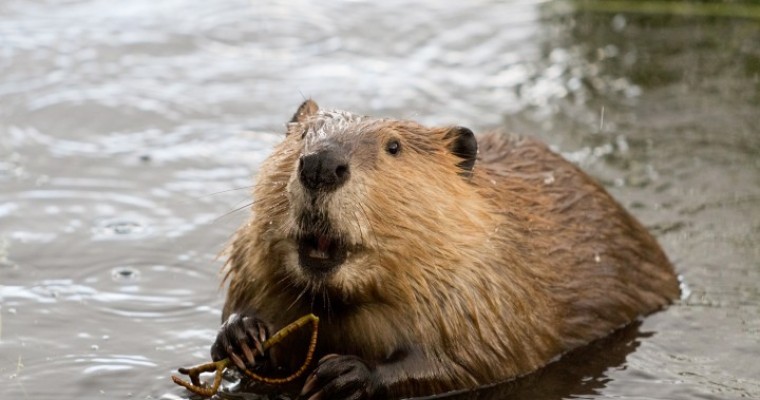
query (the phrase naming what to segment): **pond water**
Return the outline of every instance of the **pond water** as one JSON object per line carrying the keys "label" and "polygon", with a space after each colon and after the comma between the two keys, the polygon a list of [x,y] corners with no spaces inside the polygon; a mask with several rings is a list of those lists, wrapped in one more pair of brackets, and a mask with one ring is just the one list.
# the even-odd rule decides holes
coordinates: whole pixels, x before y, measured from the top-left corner
{"label": "pond water", "polygon": [[0,399],[179,399],[189,395],[168,379],[177,367],[205,361],[219,322],[223,298],[217,257],[236,227],[247,218],[248,187],[258,165],[281,136],[285,122],[305,96],[325,106],[439,124],[456,123],[476,129],[502,128],[541,137],[594,176],[656,234],[688,286],[682,301],[550,366],[518,384],[471,395],[478,398],[533,398],[718,399],[760,398],[760,6],[710,3],[563,1],[372,1],[307,1],[3,0],[0,4]]}

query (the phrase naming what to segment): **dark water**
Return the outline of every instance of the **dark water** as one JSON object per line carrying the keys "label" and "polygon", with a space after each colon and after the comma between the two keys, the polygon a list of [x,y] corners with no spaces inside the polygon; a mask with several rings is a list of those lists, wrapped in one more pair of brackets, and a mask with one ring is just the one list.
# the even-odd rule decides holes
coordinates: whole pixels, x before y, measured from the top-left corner
{"label": "dark water", "polygon": [[599,179],[657,235],[690,288],[680,303],[574,354],[512,388],[500,388],[479,398],[499,398],[512,391],[514,398],[732,399],[760,398],[760,19],[760,6],[731,5],[682,7],[683,3],[652,2],[644,13],[629,10],[635,2],[419,2],[413,5],[398,1],[282,2],[149,0],[3,0],[0,4],[0,399],[178,399],[188,395],[168,379],[176,367],[205,361],[219,321],[222,300],[216,255],[247,213],[234,210],[250,201],[245,187],[304,95],[325,106],[436,123],[457,123],[477,129],[499,127],[540,136]]}

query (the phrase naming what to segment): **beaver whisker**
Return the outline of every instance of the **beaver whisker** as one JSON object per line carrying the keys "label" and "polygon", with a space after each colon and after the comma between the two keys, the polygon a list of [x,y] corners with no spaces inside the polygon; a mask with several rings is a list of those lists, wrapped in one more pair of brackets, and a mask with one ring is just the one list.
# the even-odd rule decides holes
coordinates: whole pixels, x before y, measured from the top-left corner
{"label": "beaver whisker", "polygon": [[[362,213],[368,224],[370,220],[369,215],[363,203],[362,202],[358,202],[357,204],[362,212]],[[379,240],[375,235],[374,239],[375,243],[374,244],[376,249],[381,249]],[[368,191],[365,183],[361,182],[362,187],[365,193],[369,192]],[[361,225],[359,228],[361,233]],[[362,242],[364,243],[364,241],[362,238]]]}
{"label": "beaver whisker", "polygon": [[[300,292],[296,297],[293,302],[291,302],[289,306],[286,308],[286,312],[287,311],[291,310],[294,305],[299,302],[299,301],[308,290],[308,286],[309,285],[303,287],[303,288]],[[293,286],[295,286],[296,285],[290,284]]]}
{"label": "beaver whisker", "polygon": [[252,202],[248,203],[245,205],[232,210],[214,219],[214,222],[217,222],[223,218],[228,216],[234,213],[250,207],[254,204],[253,200]]}
{"label": "beaver whisker", "polygon": [[235,188],[220,191],[214,192],[199,196],[197,199],[201,199],[212,196],[224,193],[240,190],[246,189],[250,189],[254,187],[253,185],[249,185],[247,186],[246,186]]}
{"label": "beaver whisker", "polygon": [[310,289],[309,292],[311,296],[311,300],[310,309],[312,313],[315,308],[316,292],[316,288],[319,284],[316,282],[312,281],[308,281],[306,287]]}
{"label": "beaver whisker", "polygon": [[332,231],[332,225],[328,216],[322,210],[317,210],[310,212],[304,210],[299,214],[297,223],[299,228],[302,232],[319,233],[326,235]]}
{"label": "beaver whisker", "polygon": [[361,224],[359,220],[359,216],[360,216],[357,211],[353,212],[355,220],[356,228],[358,230],[360,243],[362,244],[365,242],[364,238],[364,234],[361,228]]}
{"label": "beaver whisker", "polygon": [[321,285],[322,291],[323,302],[322,306],[326,309],[327,319],[329,322],[330,320],[331,310],[330,297],[325,286],[326,285]]}

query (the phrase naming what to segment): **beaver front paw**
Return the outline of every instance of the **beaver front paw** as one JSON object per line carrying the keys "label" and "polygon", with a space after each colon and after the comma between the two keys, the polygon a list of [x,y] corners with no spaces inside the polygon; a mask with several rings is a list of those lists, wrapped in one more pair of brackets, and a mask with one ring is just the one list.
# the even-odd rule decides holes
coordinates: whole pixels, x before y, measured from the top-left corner
{"label": "beaver front paw", "polygon": [[321,399],[350,400],[367,400],[373,397],[375,385],[372,373],[367,365],[359,357],[331,354],[322,358],[315,369],[306,381],[299,398],[313,400]]}
{"label": "beaver front paw", "polygon": [[211,348],[211,356],[214,362],[228,357],[238,368],[252,370],[263,364],[267,357],[263,344],[269,336],[268,328],[264,322],[250,315],[235,314],[230,315],[225,323],[221,326],[216,339]]}

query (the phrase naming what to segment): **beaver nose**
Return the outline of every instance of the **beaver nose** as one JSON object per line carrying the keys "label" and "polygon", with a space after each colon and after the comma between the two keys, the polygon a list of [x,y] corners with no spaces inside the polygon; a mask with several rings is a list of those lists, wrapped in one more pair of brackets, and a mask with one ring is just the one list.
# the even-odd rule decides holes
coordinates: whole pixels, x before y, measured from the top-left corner
{"label": "beaver nose", "polygon": [[329,192],[336,189],[345,183],[349,177],[349,166],[346,158],[336,151],[331,149],[328,149],[302,156],[299,163],[299,177],[302,184],[308,189],[313,191],[320,190]]}

